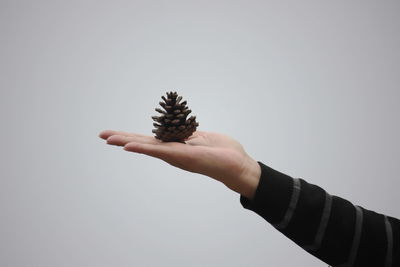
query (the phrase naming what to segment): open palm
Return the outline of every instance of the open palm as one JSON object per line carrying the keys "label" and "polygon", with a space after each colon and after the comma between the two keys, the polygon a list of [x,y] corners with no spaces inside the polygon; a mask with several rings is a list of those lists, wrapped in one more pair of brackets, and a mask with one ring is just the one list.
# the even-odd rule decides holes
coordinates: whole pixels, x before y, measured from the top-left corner
{"label": "open palm", "polygon": [[134,152],[144,154],[158,158],[176,167],[192,172],[203,174],[222,182],[227,186],[233,190],[249,197],[252,196],[257,185],[260,171],[257,162],[252,159],[245,151],[241,144],[230,137],[223,134],[197,131],[183,143],[173,142],[162,142],[152,136],[148,136],[134,133],[130,133],[118,131],[107,130],[100,133],[100,137],[107,140],[107,143],[112,145],[123,146],[126,151]]}

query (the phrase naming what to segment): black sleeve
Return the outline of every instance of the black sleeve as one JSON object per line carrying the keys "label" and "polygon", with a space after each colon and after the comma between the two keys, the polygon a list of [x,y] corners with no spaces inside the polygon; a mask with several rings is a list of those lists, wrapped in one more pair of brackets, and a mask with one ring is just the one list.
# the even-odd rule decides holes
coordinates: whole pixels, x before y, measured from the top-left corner
{"label": "black sleeve", "polygon": [[400,267],[400,221],[392,217],[383,215],[354,205],[345,199],[328,194],[325,190],[302,179],[293,178],[269,167],[259,162],[262,171],[259,183],[254,197],[252,201],[241,195],[240,201],[244,208],[254,211],[286,236],[312,255],[333,266],[349,266]]}

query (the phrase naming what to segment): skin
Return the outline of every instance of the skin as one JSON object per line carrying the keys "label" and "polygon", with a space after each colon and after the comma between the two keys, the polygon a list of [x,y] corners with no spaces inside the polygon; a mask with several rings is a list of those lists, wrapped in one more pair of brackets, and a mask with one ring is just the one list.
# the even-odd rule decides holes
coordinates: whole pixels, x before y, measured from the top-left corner
{"label": "skin", "polygon": [[154,137],[133,133],[110,130],[100,132],[99,137],[107,141],[107,144],[123,147],[125,151],[143,154],[160,159],[171,165],[187,171],[205,175],[221,182],[234,191],[250,199],[253,199],[261,174],[261,169],[258,163],[247,154],[240,143],[228,136],[217,133],[197,131],[183,143],[173,142],[162,142]]}

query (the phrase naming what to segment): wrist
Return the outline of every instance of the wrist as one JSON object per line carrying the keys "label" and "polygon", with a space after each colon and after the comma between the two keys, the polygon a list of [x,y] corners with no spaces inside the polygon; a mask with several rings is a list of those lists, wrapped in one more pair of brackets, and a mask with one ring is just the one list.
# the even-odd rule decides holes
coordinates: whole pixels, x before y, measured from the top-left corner
{"label": "wrist", "polygon": [[258,162],[251,158],[252,157],[247,156],[243,162],[242,169],[237,176],[233,179],[228,179],[228,182],[223,182],[227,187],[238,193],[251,200],[253,199],[260,180],[261,172],[261,168]]}
{"label": "wrist", "polygon": [[261,168],[257,161],[248,156],[248,160],[247,167],[243,173],[241,179],[243,183],[242,189],[240,193],[247,198],[251,200],[254,198],[260,179],[261,173]]}

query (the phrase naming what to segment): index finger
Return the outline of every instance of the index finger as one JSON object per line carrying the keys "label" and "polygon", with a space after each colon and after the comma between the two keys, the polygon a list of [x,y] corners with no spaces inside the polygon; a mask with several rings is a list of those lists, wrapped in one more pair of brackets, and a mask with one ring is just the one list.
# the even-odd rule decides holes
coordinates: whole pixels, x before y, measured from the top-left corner
{"label": "index finger", "polygon": [[100,131],[99,137],[106,140],[109,137],[113,135],[120,135],[128,137],[150,137],[148,136],[136,133],[132,133],[121,131],[109,130],[105,130],[101,132]]}

